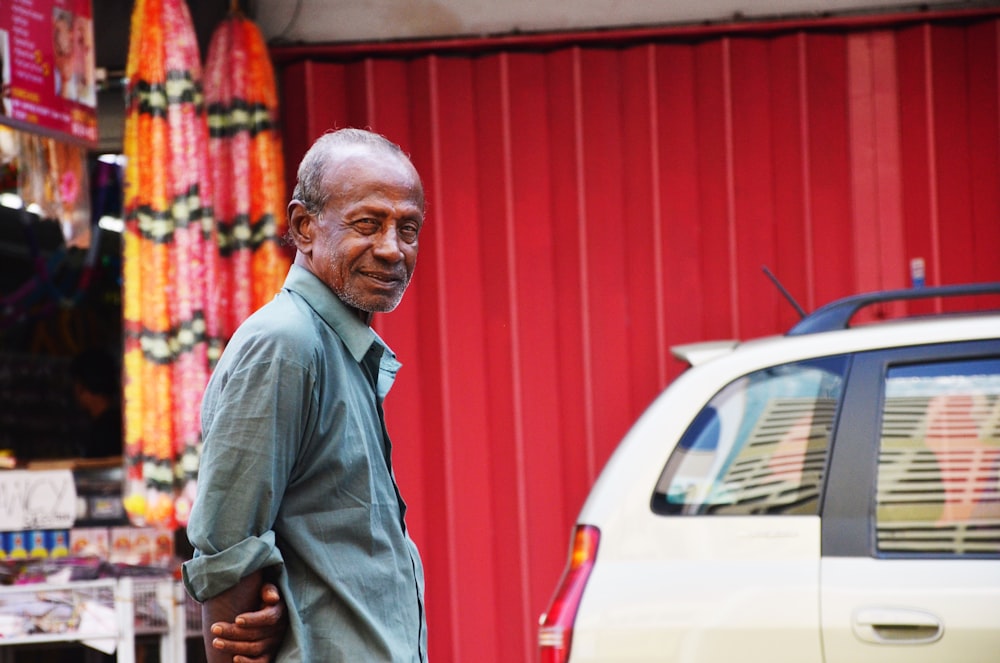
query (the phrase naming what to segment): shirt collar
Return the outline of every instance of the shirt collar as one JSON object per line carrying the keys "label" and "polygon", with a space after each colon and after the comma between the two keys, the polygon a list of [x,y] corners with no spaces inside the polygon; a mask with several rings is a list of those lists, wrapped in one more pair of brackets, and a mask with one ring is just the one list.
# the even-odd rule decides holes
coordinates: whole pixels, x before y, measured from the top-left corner
{"label": "shirt collar", "polygon": [[356,362],[361,363],[374,342],[384,347],[381,358],[382,370],[394,365],[393,376],[399,366],[394,353],[369,326],[361,322],[349,308],[316,276],[308,270],[298,265],[292,264],[284,283],[285,288],[300,295],[335,332],[342,340]]}

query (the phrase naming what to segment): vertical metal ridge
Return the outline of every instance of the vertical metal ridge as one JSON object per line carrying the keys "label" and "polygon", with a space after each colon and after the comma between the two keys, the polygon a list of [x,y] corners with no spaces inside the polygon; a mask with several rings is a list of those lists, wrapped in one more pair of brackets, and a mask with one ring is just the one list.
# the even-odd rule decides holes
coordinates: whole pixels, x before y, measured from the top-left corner
{"label": "vertical metal ridge", "polygon": [[[303,64],[304,72],[305,84],[311,89],[318,86],[317,71],[318,65],[312,61],[307,61]],[[317,125],[316,113],[308,112],[305,118],[306,130],[308,136],[320,136],[321,130]],[[308,149],[308,143],[303,150]]]}
{"label": "vertical metal ridge", "polygon": [[[458,524],[455,520],[456,515],[454,485],[456,455],[454,445],[451,369],[448,305],[446,288],[438,287],[436,291],[440,340],[439,366],[441,385],[442,446],[445,452],[443,460],[445,481],[443,497],[448,510],[444,516],[447,523],[445,534],[449,559],[455,560],[459,557],[457,536]],[[430,106],[431,160],[434,181],[440,186],[443,181],[440,108],[438,57],[433,55],[428,57],[428,95]],[[450,616],[449,625],[452,650],[455,660],[464,660],[462,654],[462,641],[458,628],[461,623],[459,596],[460,581],[455,563],[447,564],[451,592],[448,598]],[[445,232],[439,232],[434,235],[437,258],[435,265],[437,283],[443,286],[447,281],[448,275],[445,265],[446,249],[444,245]]]}
{"label": "vertical metal ridge", "polygon": [[574,145],[577,224],[579,228],[577,249],[579,257],[579,275],[581,306],[580,312],[583,372],[585,380],[583,387],[584,397],[584,418],[586,422],[586,453],[588,481],[592,483],[596,479],[597,467],[594,408],[595,402],[593,386],[593,343],[590,330],[591,312],[590,307],[589,258],[587,206],[586,202],[585,155],[582,67],[580,47],[573,47],[571,51],[572,56],[574,127]]}
{"label": "vertical metal ridge", "polygon": [[[852,204],[856,290],[867,291],[897,287],[902,269],[902,247],[900,134],[894,35],[885,31],[849,37],[850,125]],[[898,309],[899,305],[891,304],[886,309]]]}
{"label": "vertical metal ridge", "polygon": [[726,185],[726,213],[729,284],[730,328],[733,338],[740,338],[740,316],[738,274],[738,249],[736,219],[736,185],[733,104],[732,57],[732,40],[728,37],[721,39],[722,55],[721,60],[722,66],[724,117],[724,130]]}
{"label": "vertical metal ridge", "polygon": [[803,248],[805,271],[806,310],[810,311],[816,309],[816,287],[813,225],[815,221],[814,217],[812,191],[812,162],[809,106],[808,43],[806,34],[800,30],[796,36],[798,59],[798,76],[800,88],[799,106],[798,111],[800,124],[799,128],[802,153],[801,163],[803,192],[803,230],[804,244]]}
{"label": "vertical metal ridge", "polygon": [[[877,267],[877,289],[892,289],[898,285],[898,275],[905,272],[904,267],[902,200],[902,175],[897,65],[896,58],[896,39],[894,34],[882,31],[873,33],[874,54],[873,63],[873,101],[876,148],[880,157],[877,161],[876,181],[878,193],[877,207],[878,213],[878,255],[871,260]],[[889,309],[905,312],[905,306],[897,303],[888,305]]]}
{"label": "vertical metal ridge", "polygon": [[668,377],[667,363],[670,357],[666,328],[665,293],[665,275],[663,249],[663,229],[664,221],[662,199],[660,188],[661,178],[660,148],[659,101],[656,93],[657,89],[658,70],[655,44],[644,46],[647,68],[646,82],[649,107],[650,137],[649,153],[652,214],[652,224],[654,264],[654,285],[655,331],[657,354],[657,380],[660,385],[666,384]]}
{"label": "vertical metal ridge", "polygon": [[505,248],[508,260],[507,283],[509,294],[509,337],[511,346],[512,400],[516,476],[514,478],[518,519],[519,581],[521,588],[521,607],[524,617],[521,622],[525,629],[523,643],[526,662],[532,657],[531,619],[527,619],[530,614],[531,582],[528,564],[530,559],[528,524],[527,490],[526,486],[527,466],[525,447],[522,369],[520,302],[518,294],[518,257],[514,211],[513,162],[510,87],[509,54],[500,54],[499,59],[503,160],[504,220],[506,244]]}
{"label": "vertical metal ridge", "polygon": [[[869,279],[866,270],[869,263],[857,252],[868,247],[868,234],[873,224],[877,224],[877,207],[874,203],[878,196],[878,184],[873,155],[875,151],[873,90],[872,53],[871,34],[848,36],[848,126],[850,201],[852,235],[851,240],[853,263],[852,290],[868,291],[874,289],[873,279]],[[878,255],[877,246],[873,254]]]}
{"label": "vertical metal ridge", "polygon": [[377,106],[377,95],[375,89],[375,68],[373,58],[368,57],[363,61],[363,65],[365,89],[364,89],[366,104],[366,120],[370,126],[374,126],[378,111]]}
{"label": "vertical metal ridge", "polygon": [[[940,247],[940,205],[938,193],[939,182],[937,174],[938,164],[937,158],[934,99],[935,98],[934,87],[932,41],[931,26],[927,24],[921,27],[921,33],[923,45],[923,61],[925,89],[925,111],[927,119],[927,138],[928,152],[927,156],[929,205],[931,242],[932,257],[930,267],[933,283],[941,283],[942,273]],[[943,310],[943,303],[938,299],[933,302],[934,311],[939,312]]]}

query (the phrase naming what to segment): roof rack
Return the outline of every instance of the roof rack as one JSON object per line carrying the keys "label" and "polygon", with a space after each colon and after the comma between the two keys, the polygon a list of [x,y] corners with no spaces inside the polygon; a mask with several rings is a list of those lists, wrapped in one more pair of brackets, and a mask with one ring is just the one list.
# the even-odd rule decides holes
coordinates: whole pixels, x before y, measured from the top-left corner
{"label": "roof rack", "polygon": [[849,322],[860,309],[875,304],[894,301],[991,294],[1000,294],[1000,282],[927,287],[874,292],[847,297],[828,304],[816,310],[797,323],[786,335],[794,336],[849,328]]}

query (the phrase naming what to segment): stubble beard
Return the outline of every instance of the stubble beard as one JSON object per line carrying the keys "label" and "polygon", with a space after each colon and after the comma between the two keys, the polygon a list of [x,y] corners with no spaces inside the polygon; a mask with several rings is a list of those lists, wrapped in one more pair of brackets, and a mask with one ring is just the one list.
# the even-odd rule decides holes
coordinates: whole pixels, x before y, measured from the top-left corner
{"label": "stubble beard", "polygon": [[347,305],[358,310],[369,313],[385,313],[393,311],[400,303],[408,287],[411,276],[407,276],[404,281],[391,298],[366,296],[362,293],[357,292],[355,288],[349,288],[342,287],[334,290],[335,294]]}

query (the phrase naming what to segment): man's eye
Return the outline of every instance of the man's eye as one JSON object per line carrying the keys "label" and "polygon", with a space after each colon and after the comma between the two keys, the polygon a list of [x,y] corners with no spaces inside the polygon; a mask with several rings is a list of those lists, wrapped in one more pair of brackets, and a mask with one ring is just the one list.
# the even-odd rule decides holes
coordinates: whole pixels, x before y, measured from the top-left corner
{"label": "man's eye", "polygon": [[416,240],[419,234],[419,228],[415,225],[405,225],[400,227],[398,231],[400,238],[409,243],[411,243]]}
{"label": "man's eye", "polygon": [[376,219],[360,219],[354,223],[354,227],[360,232],[367,234],[373,233],[379,229],[380,225]]}

